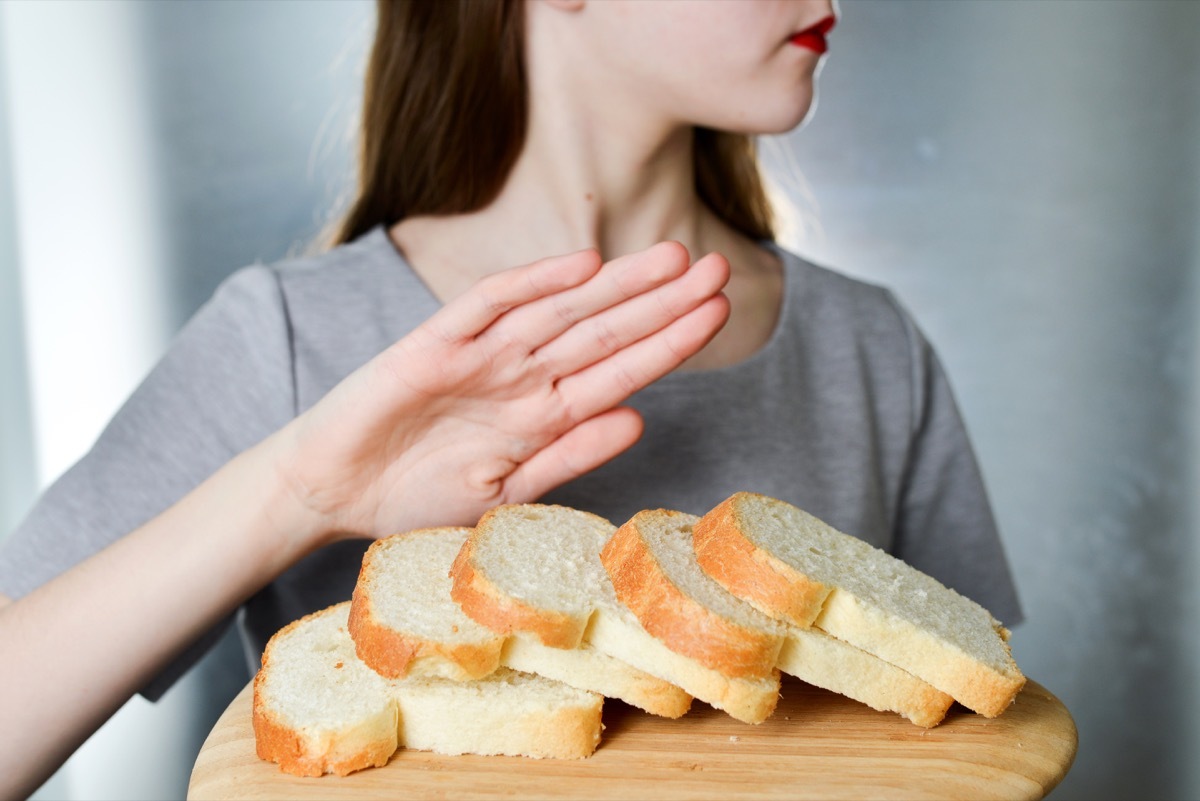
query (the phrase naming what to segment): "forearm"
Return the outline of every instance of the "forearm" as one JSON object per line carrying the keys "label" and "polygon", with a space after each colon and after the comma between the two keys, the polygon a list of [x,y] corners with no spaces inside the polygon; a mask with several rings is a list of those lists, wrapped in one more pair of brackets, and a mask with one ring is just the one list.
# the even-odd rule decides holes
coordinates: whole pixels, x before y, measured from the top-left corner
{"label": "forearm", "polygon": [[276,480],[271,441],[234,459],[181,501],[134,532],[20,600],[0,609],[0,638],[5,656],[0,662],[0,707],[4,712],[0,735],[0,797],[26,797],[114,712],[186,646],[315,545],[314,537],[297,536],[309,522],[294,514]]}

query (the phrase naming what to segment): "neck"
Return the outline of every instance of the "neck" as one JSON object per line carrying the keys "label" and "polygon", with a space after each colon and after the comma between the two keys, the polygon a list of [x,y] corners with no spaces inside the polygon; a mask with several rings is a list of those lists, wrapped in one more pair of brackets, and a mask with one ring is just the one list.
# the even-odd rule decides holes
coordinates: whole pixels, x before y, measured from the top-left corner
{"label": "neck", "polygon": [[[510,230],[520,230],[531,248],[542,254],[596,247],[606,260],[670,239],[682,242],[698,258],[708,212],[698,198],[694,187],[692,131],[689,127],[660,132],[635,132],[613,120],[608,127],[592,127],[585,131],[566,131],[573,126],[569,115],[557,112],[552,119],[532,119],[526,145],[499,197],[485,212]],[[532,229],[524,223],[532,218],[543,222]]]}
{"label": "neck", "polygon": [[597,70],[587,68],[588,53],[570,50],[571,37],[558,36],[531,20],[527,75],[532,106],[524,146],[498,197],[484,209],[456,216],[407,218],[393,229],[393,236],[415,267],[443,298],[455,294],[485,274],[553,255],[595,247],[606,260],[668,240],[682,242],[694,259],[715,250],[736,261],[734,251],[749,244],[708,209],[695,192],[693,127],[648,106],[636,87],[616,86]]}
{"label": "neck", "polygon": [[728,251],[730,232],[700,200],[695,189],[692,128],[686,127],[635,130],[629,120],[611,120],[584,128],[565,106],[552,102],[539,104],[555,111],[532,115],[524,147],[500,194],[488,207],[468,214],[437,218],[410,218],[400,223],[392,234],[418,270],[432,282],[447,281],[438,294],[448,297],[485,274],[552,255],[596,247],[606,261],[668,239],[683,243],[694,259],[714,250]]}

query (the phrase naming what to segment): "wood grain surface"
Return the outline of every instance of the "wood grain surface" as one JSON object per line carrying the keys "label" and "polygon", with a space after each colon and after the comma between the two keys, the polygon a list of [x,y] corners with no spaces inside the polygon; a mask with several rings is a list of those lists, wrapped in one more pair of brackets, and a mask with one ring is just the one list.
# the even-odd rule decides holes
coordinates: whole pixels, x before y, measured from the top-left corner
{"label": "wood grain surface", "polygon": [[276,765],[257,759],[251,721],[249,686],[232,702],[204,743],[192,773],[188,799],[494,799],[499,798],[656,799],[1040,799],[1066,775],[1077,751],[1077,728],[1064,704],[1032,680],[1001,717],[989,720],[954,705],[942,726],[926,731],[893,714],[876,712],[851,700],[786,677],[776,715],[759,726],[745,725],[698,701],[683,719],[670,720],[654,717],[615,701],[605,701],[603,741],[593,757],[576,761],[538,760],[515,757],[446,756],[401,749],[385,767],[361,771],[346,777],[299,778],[282,773]]}

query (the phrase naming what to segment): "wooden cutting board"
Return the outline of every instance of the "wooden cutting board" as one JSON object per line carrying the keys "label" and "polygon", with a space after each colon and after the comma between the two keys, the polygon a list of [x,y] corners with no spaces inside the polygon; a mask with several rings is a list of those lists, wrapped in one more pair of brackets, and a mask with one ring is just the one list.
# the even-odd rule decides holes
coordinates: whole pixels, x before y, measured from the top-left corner
{"label": "wooden cutting board", "polygon": [[497,798],[652,799],[1039,799],[1057,785],[1069,770],[1077,750],[1077,728],[1063,703],[1032,680],[1001,717],[987,720],[955,705],[941,726],[926,731],[893,714],[877,712],[848,699],[786,677],[776,715],[760,726],[745,725],[698,701],[684,718],[667,721],[612,700],[605,700],[603,740],[595,755],[585,760],[538,760],[515,757],[446,756],[401,749],[385,767],[365,770],[346,777],[299,778],[282,773],[276,765],[257,759],[251,721],[251,686],[247,686],[230,705],[205,741],[192,772],[188,799],[493,799]]}

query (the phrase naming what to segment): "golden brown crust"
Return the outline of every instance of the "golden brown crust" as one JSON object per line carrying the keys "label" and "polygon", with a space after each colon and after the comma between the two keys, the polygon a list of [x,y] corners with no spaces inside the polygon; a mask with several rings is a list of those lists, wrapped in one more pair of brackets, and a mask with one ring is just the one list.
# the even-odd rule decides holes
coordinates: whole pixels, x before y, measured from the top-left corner
{"label": "golden brown crust", "polygon": [[727,499],[702,517],[693,528],[693,544],[700,567],[730,592],[769,616],[806,628],[816,619],[831,588],[807,578],[768,552],[757,547],[746,537],[738,520],[737,501],[748,493],[738,493]]}
{"label": "golden brown crust", "polygon": [[1014,701],[1026,683],[1026,677],[1017,669],[1014,675],[1008,675],[989,669],[965,657],[960,660],[950,660],[937,677],[938,683],[960,703],[984,717],[995,718],[1004,712]]}
{"label": "golden brown crust", "polygon": [[[587,620],[581,622],[564,613],[531,607],[501,592],[474,564],[476,533],[472,533],[459,552],[450,570],[452,581],[451,596],[469,617],[487,628],[502,634],[526,632],[534,635],[547,646],[559,648],[575,648],[581,643]],[[482,518],[476,531],[480,530],[489,518],[490,513]]]}
{"label": "golden brown crust", "polygon": [[601,560],[607,570],[619,600],[632,611],[645,629],[672,650],[726,676],[736,678],[758,678],[771,676],[782,638],[768,632],[753,630],[727,620],[686,595],[668,578],[642,538],[639,527],[646,515],[680,515],[670,510],[641,511],[616,531],[601,551]]}
{"label": "golden brown crust", "polygon": [[402,678],[407,675],[410,663],[416,658],[418,650],[417,644],[390,628],[379,623],[372,611],[369,593],[364,591],[360,582],[354,589],[348,622],[348,628],[358,656],[364,663],[382,675],[391,678]]}
{"label": "golden brown crust", "polygon": [[993,718],[1003,713],[1015,700],[1028,681],[1012,657],[1010,638],[1011,632],[996,620],[993,625],[1003,644],[1009,660],[1009,672],[996,671],[988,682],[991,688],[974,700],[979,714]]}
{"label": "golden brown crust", "polygon": [[651,714],[675,720],[685,715],[690,709],[693,697],[680,688],[664,680],[640,671],[636,674],[625,676],[623,689],[614,696]]}
{"label": "golden brown crust", "polygon": [[261,696],[261,688],[267,663],[267,652],[264,652],[263,669],[255,676],[252,710],[252,725],[255,735],[257,756],[261,759],[278,763],[283,771],[294,775],[305,776],[319,776],[324,774],[323,767],[310,759],[304,751],[298,735],[291,729],[278,723],[273,715],[269,713]]}
{"label": "golden brown crust", "polygon": [[915,697],[903,699],[880,710],[897,712],[914,724],[927,729],[936,727],[943,721],[950,707],[953,703],[953,699],[947,694],[934,690]]}

